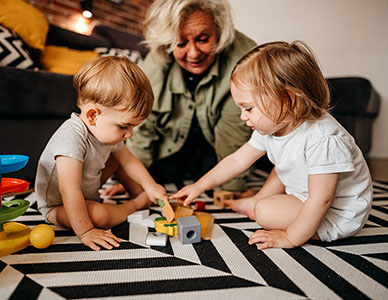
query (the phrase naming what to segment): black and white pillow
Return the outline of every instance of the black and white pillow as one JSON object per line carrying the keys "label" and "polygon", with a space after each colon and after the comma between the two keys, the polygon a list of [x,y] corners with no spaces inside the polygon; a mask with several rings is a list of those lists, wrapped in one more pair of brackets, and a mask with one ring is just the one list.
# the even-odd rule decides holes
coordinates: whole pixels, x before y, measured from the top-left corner
{"label": "black and white pillow", "polygon": [[133,62],[139,65],[143,62],[143,58],[140,52],[136,50],[124,49],[114,48],[98,47],[93,50],[99,54],[99,56],[117,56],[126,57]]}
{"label": "black and white pillow", "polygon": [[15,33],[0,25],[0,66],[9,66],[17,68],[28,69],[34,69],[36,66],[34,62],[31,58],[29,51],[27,50],[27,46],[19,36]]}

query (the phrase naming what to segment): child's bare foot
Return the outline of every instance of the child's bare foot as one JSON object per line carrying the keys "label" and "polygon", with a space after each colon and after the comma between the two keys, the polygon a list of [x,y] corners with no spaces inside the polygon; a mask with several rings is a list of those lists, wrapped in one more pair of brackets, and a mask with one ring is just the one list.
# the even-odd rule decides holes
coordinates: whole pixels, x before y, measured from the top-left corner
{"label": "child's bare foot", "polygon": [[224,203],[229,206],[232,210],[237,212],[239,213],[246,214],[251,220],[255,220],[254,215],[254,205],[256,201],[253,196],[249,198],[245,198],[236,200],[225,200]]}

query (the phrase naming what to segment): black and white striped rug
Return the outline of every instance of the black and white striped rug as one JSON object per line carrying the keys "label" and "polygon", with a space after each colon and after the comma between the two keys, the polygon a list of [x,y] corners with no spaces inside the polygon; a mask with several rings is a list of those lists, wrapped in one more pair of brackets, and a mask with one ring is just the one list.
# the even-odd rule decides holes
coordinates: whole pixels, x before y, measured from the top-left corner
{"label": "black and white striped rug", "polygon": [[[135,223],[124,223],[111,230],[125,240],[117,250],[95,252],[83,245],[72,231],[53,226],[56,236],[54,244],[41,251],[30,246],[18,253],[0,258],[0,299],[113,299],[117,300],[126,299],[176,299],[310,299],[388,299],[388,184],[374,182],[374,199],[373,208],[367,224],[356,236],[331,243],[313,242],[294,249],[270,249],[259,252],[254,245],[248,245],[248,236],[260,227],[245,216],[226,209],[221,210],[211,205],[212,199],[204,193],[201,200],[207,201],[206,209],[216,217],[212,239],[195,244],[182,245],[177,237],[170,237],[166,247],[150,247],[145,245],[145,237],[150,229]],[[36,205],[32,204],[29,210],[16,220],[32,227],[45,221],[36,210]],[[251,187],[260,187],[264,182],[266,174],[258,170],[250,179]],[[168,191],[173,192],[186,183],[165,185]],[[161,210],[156,206],[150,208],[150,213],[157,213]]]}

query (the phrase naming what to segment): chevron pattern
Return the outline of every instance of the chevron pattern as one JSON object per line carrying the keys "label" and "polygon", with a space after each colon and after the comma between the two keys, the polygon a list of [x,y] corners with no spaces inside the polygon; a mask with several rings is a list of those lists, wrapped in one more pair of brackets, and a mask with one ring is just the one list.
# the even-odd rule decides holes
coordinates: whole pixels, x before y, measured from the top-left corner
{"label": "chevron pattern", "polygon": [[[150,247],[145,245],[146,234],[153,229],[126,222],[111,230],[125,240],[117,250],[95,252],[84,246],[71,230],[55,227],[56,237],[54,244],[42,251],[29,246],[18,253],[0,258],[0,299],[126,299],[130,296],[135,299],[250,299],[388,299],[388,184],[374,182],[374,199],[373,208],[367,224],[356,236],[330,243],[312,242],[294,249],[270,249],[259,252],[255,246],[248,245],[248,236],[260,227],[245,216],[226,209],[222,210],[212,205],[211,193],[202,195],[200,199],[207,202],[206,210],[215,216],[215,224],[212,239],[196,244],[182,245],[177,237],[170,237],[166,247]],[[16,220],[32,227],[45,221],[36,209],[36,204],[32,204],[29,210]],[[258,170],[250,177],[249,186],[258,188],[263,185],[266,175],[263,171]],[[188,182],[165,185],[168,191],[173,192]],[[160,213],[160,207],[150,207],[150,213]],[[109,199],[105,201],[123,201]]]}
{"label": "chevron pattern", "polygon": [[7,66],[25,69],[31,69],[35,67],[34,61],[30,58],[30,54],[27,49],[24,43],[17,34],[0,25],[0,66]]}

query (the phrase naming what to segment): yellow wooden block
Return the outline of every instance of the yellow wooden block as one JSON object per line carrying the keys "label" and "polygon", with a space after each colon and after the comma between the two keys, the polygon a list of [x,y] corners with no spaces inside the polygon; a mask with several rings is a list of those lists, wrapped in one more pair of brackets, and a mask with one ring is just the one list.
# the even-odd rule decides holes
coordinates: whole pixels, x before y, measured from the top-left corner
{"label": "yellow wooden block", "polygon": [[179,203],[174,203],[172,206],[175,211],[175,215],[176,219],[181,218],[179,217],[183,217],[192,216],[194,213],[194,209],[191,207],[186,207]]}
{"label": "yellow wooden block", "polygon": [[196,211],[195,213],[195,217],[197,218],[201,225],[201,238],[205,240],[210,240],[212,236],[213,227],[214,223],[214,216],[209,213]]}
{"label": "yellow wooden block", "polygon": [[158,199],[158,202],[160,206],[162,209],[162,213],[165,218],[166,216],[167,221],[170,222],[174,219],[175,215],[174,211],[171,205],[168,200],[160,199]]}

